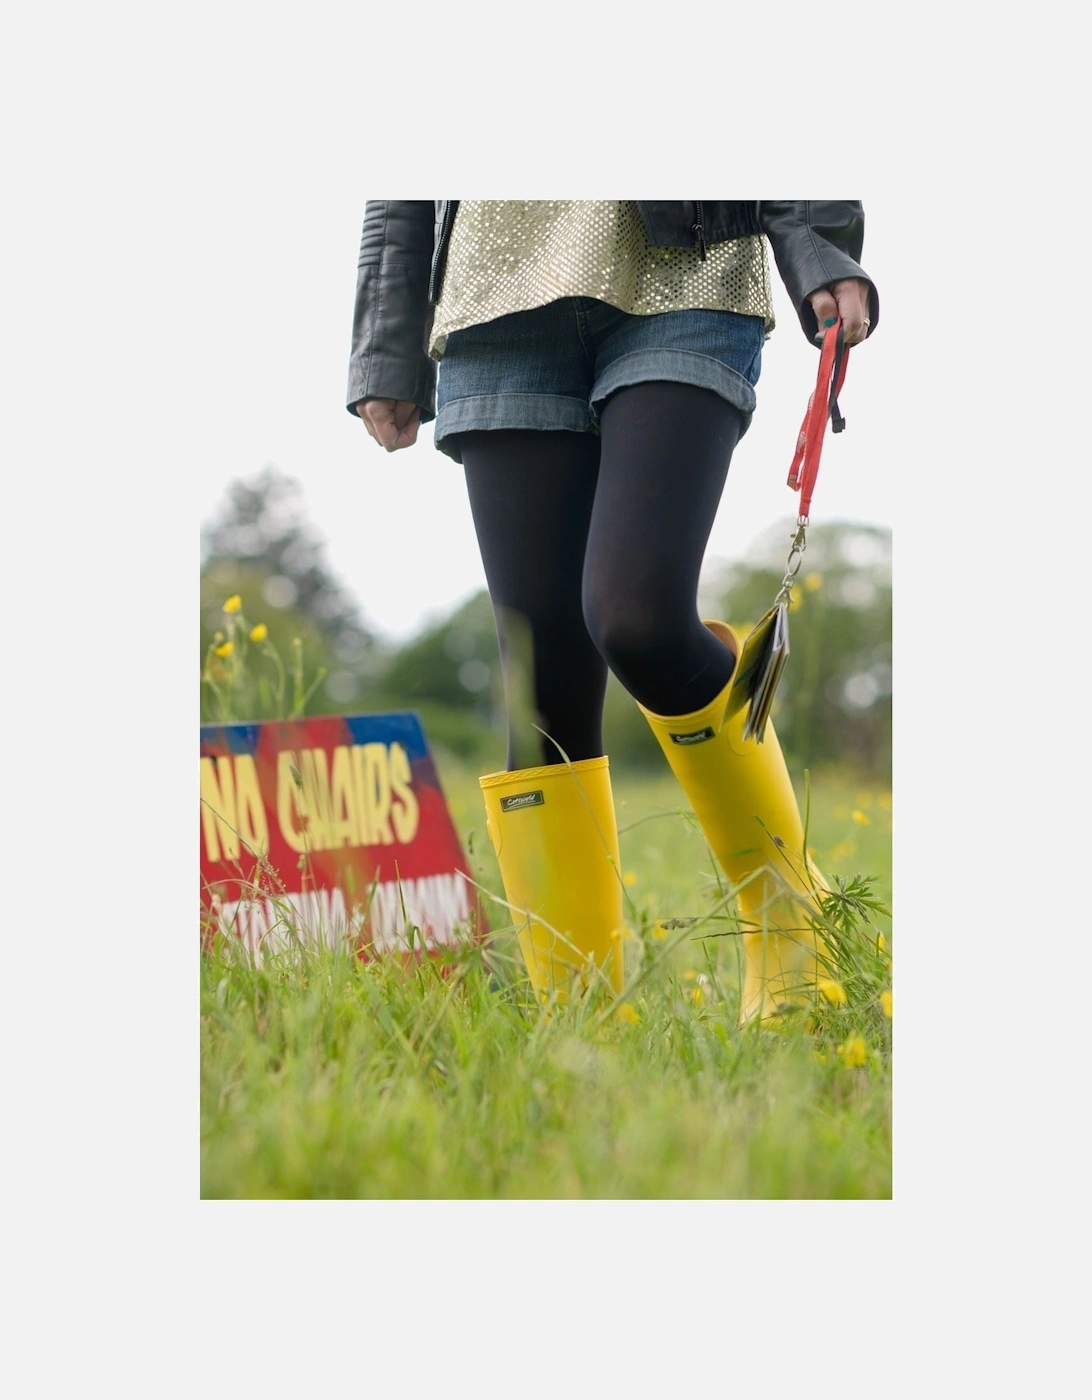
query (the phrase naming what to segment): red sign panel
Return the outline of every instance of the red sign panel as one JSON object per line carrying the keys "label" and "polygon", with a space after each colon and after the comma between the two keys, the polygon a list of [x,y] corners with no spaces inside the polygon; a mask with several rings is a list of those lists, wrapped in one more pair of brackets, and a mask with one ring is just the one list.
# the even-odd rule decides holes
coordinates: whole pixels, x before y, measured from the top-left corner
{"label": "red sign panel", "polygon": [[348,939],[364,956],[442,947],[475,937],[484,928],[465,858],[447,807],[419,719],[413,712],[201,727],[201,906],[204,937],[217,930],[236,933],[251,949],[282,947],[298,939],[335,946]]}

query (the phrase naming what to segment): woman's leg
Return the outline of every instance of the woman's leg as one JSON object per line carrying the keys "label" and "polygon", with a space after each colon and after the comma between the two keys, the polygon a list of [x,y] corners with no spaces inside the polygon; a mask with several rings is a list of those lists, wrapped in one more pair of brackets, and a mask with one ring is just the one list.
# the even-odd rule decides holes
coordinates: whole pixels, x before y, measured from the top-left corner
{"label": "woman's leg", "polygon": [[585,626],[581,595],[583,562],[599,467],[599,439],[591,433],[524,430],[494,430],[464,434],[460,446],[474,522],[497,625],[508,714],[508,769],[513,770],[564,761],[558,747],[574,762],[602,756],[602,711],[607,669]]}
{"label": "woman's leg", "polygon": [[697,590],[702,560],[743,420],[742,413],[713,391],[687,384],[655,381],[624,388],[610,397],[602,410],[600,470],[586,549],[583,589],[584,615],[594,643],[628,691],[644,706],[658,714],[681,714],[700,708],[723,688],[734,668],[731,653],[702,623],[697,612]]}
{"label": "woman's leg", "polygon": [[762,744],[743,737],[745,709],[732,704],[731,676],[740,641],[725,625],[704,626],[696,612],[697,577],[740,424],[739,413],[709,390],[656,382],[626,388],[610,398],[603,409],[600,477],[586,553],[585,604],[589,626],[615,673],[637,698],[723,869],[738,891],[743,957],[741,1019],[764,1017],[801,1002],[812,990],[825,949],[810,925],[820,879],[803,857],[804,836],[798,803],[771,723]]}
{"label": "woman's leg", "polygon": [[475,525],[497,623],[504,677],[508,726],[508,771],[481,778],[487,824],[532,986],[538,997],[567,999],[573,981],[604,980],[617,993],[624,986],[623,907],[618,839],[608,765],[602,746],[602,712],[607,668],[587,633],[581,607],[581,574],[598,467],[599,439],[588,432],[493,430],[463,436],[460,445]]}

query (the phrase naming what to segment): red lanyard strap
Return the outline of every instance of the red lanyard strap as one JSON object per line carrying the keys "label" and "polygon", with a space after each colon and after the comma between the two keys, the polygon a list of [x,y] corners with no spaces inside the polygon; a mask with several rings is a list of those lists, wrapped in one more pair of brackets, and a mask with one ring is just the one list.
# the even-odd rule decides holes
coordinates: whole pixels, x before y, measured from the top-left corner
{"label": "red lanyard strap", "polygon": [[800,492],[799,520],[807,523],[828,416],[834,432],[843,431],[845,423],[838,406],[837,397],[842,388],[849,356],[849,348],[845,346],[841,319],[826,331],[822,347],[816,388],[810,397],[799,435],[787,482],[791,488]]}

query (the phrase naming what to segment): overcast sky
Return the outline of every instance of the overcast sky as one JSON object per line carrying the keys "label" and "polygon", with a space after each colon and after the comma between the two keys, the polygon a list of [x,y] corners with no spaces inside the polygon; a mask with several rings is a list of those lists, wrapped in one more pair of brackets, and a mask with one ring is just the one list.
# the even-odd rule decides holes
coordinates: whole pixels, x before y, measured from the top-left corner
{"label": "overcast sky", "polygon": [[[387,455],[345,411],[344,396],[360,227],[367,195],[350,180],[329,178],[321,163],[297,167],[290,182],[278,182],[256,154],[256,169],[237,171],[239,181],[217,192],[225,203],[215,253],[205,264],[203,283],[214,323],[202,352],[206,413],[201,451],[191,468],[202,521],[218,511],[232,478],[254,476],[269,462],[300,482],[309,518],[326,541],[328,563],[356,597],[369,624],[389,637],[403,637],[485,585],[460,467],[433,447],[430,424],[414,447]],[[878,200],[866,202],[865,267],[880,288],[881,322],[871,342],[852,352],[841,402],[848,429],[837,438],[828,432],[811,517],[814,523],[843,518],[891,527],[899,444],[884,432],[894,413],[894,388],[883,364],[885,342],[898,332],[887,326],[886,300],[899,276],[893,210]],[[818,354],[805,340],[771,259],[777,326],[766,346],[753,425],[736,453],[707,554],[707,574],[718,559],[738,557],[781,516],[792,520],[798,499],[785,483],[797,432],[817,372]]]}

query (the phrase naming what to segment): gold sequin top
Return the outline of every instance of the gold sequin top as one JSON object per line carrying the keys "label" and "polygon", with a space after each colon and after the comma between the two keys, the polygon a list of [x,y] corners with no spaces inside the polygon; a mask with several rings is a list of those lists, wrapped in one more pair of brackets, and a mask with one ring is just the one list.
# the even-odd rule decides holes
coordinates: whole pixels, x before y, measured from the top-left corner
{"label": "gold sequin top", "polygon": [[761,234],[710,244],[704,262],[696,249],[654,247],[648,243],[635,201],[507,201],[460,201],[452,227],[441,296],[436,310],[430,341],[430,356],[441,359],[449,333],[568,296],[592,297],[637,316],[698,307],[763,317],[767,338],[774,326],[766,245]]}

